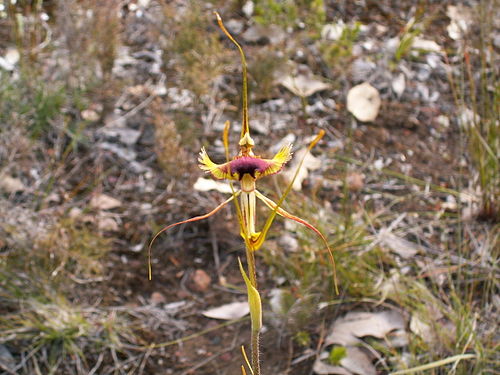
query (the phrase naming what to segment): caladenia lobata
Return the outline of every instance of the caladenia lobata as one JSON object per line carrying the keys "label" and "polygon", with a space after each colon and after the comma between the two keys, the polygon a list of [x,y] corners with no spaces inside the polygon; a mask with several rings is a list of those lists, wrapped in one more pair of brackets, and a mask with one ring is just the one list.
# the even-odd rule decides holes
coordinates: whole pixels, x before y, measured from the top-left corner
{"label": "caladenia lobata", "polygon": [[[259,179],[280,172],[285,164],[292,158],[292,144],[284,146],[270,159],[262,158],[254,154],[253,150],[255,143],[250,134],[248,112],[247,66],[244,52],[239,44],[226,29],[219,14],[215,13],[220,28],[238,49],[241,57],[243,78],[242,107],[242,126],[239,144],[239,153],[230,160],[228,138],[230,122],[226,122],[223,136],[223,140],[226,156],[226,162],[222,164],[217,164],[212,161],[203,147],[198,158],[200,168],[210,174],[216,179],[229,180],[232,192],[232,196],[208,213],[168,225],[156,234],[151,241],[148,250],[148,268],[150,281],[152,276],[151,259],[151,247],[160,234],[173,227],[183,224],[205,219],[213,215],[230,202],[234,203],[236,211],[241,235],[245,243],[247,263],[247,272],[238,258],[240,270],[246,285],[251,318],[251,357],[249,362],[243,347],[242,353],[251,375],[260,375],[259,338],[262,325],[262,308],[260,295],[258,291],[256,275],[255,252],[260,249],[274,220],[277,215],[296,221],[314,231],[321,239],[325,245],[334,271],[334,287],[338,294],[338,289],[335,274],[335,264],[332,252],[324,235],[311,224],[281,208],[282,203],[291,190],[306,155],[321,139],[325,135],[322,129],[309,145],[298,165],[294,176],[285,188],[283,193],[279,200],[275,202],[261,193],[256,188],[256,184]],[[271,211],[260,231],[256,231],[256,200],[263,202]],[[233,181],[239,182],[240,189],[235,189]],[[247,374],[245,366],[241,365],[242,374]]]}

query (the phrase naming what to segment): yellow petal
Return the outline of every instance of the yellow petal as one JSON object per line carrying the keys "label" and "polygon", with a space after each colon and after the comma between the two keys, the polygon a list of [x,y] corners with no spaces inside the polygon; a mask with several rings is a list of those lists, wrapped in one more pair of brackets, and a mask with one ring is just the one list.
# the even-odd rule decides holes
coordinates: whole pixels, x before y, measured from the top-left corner
{"label": "yellow petal", "polygon": [[229,163],[219,164],[214,163],[210,158],[205,149],[206,148],[202,148],[198,158],[199,166],[202,170],[206,171],[211,173],[214,178],[219,179],[231,179],[235,180],[236,178],[230,174],[230,167]]}
{"label": "yellow petal", "polygon": [[271,159],[262,159],[270,165],[262,172],[258,172],[257,178],[266,176],[277,173],[281,170],[286,163],[291,159],[292,155],[291,150],[292,146],[293,145],[289,144],[282,147],[276,155]]}

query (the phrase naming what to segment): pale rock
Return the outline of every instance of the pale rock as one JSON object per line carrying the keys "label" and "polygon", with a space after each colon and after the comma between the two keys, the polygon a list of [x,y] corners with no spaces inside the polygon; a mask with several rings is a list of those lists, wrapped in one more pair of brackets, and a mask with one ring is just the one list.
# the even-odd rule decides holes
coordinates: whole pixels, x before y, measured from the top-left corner
{"label": "pale rock", "polygon": [[123,203],[121,201],[115,198],[105,194],[97,194],[92,197],[92,198],[90,202],[90,206],[96,209],[105,210],[109,210],[120,207]]}
{"label": "pale rock", "polygon": [[406,85],[405,80],[405,75],[401,72],[392,82],[391,87],[392,85],[392,89],[398,98],[401,97],[405,90]]}
{"label": "pale rock", "polygon": [[205,271],[201,269],[197,269],[193,274],[191,278],[191,279],[193,283],[193,288],[197,291],[202,292],[207,290],[211,283],[211,278]]}
{"label": "pale rock", "polygon": [[230,185],[227,183],[222,182],[213,180],[214,179],[208,179],[200,177],[199,177],[193,186],[195,190],[204,192],[213,190],[218,191],[222,193],[226,193],[231,194],[232,192]]}
{"label": "pale rock", "polygon": [[253,1],[249,0],[247,1],[246,1],[242,8],[242,11],[247,18],[253,17],[252,16],[254,11],[255,5]]}
{"label": "pale rock", "polygon": [[16,193],[17,192],[21,192],[26,190],[26,186],[24,184],[19,178],[15,178],[10,176],[2,176],[4,177],[0,177],[0,189],[1,189],[10,194]]}
{"label": "pale rock", "polygon": [[334,23],[324,25],[321,31],[321,35],[322,39],[332,41],[337,41],[341,36],[346,26],[344,22],[341,19],[340,21],[334,24]]}
{"label": "pale rock", "polygon": [[19,51],[15,48],[9,47],[6,52],[4,56],[0,56],[0,68],[5,70],[10,71],[14,70],[15,66],[19,60],[20,59],[20,55]]}
{"label": "pale rock", "polygon": [[374,121],[378,114],[381,103],[380,95],[377,89],[372,86],[367,82],[365,82],[350,89],[347,96],[347,108],[358,121],[367,122]]}

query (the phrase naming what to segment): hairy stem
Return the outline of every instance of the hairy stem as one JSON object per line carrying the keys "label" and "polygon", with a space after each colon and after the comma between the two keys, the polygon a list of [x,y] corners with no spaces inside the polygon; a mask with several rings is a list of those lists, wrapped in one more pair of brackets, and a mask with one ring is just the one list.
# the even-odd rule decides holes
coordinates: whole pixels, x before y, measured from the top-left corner
{"label": "hairy stem", "polygon": [[260,350],[260,331],[258,330],[253,330],[252,328],[251,335],[251,362],[252,368],[254,375],[260,375],[260,353],[259,348]]}
{"label": "hairy stem", "polygon": [[[260,326],[254,326],[254,319],[252,319],[251,336],[251,364],[254,375],[260,375],[260,335]],[[255,261],[254,251],[246,245],[246,251],[248,266],[248,272],[251,284],[257,290],[257,283]],[[251,312],[251,314],[255,312]]]}

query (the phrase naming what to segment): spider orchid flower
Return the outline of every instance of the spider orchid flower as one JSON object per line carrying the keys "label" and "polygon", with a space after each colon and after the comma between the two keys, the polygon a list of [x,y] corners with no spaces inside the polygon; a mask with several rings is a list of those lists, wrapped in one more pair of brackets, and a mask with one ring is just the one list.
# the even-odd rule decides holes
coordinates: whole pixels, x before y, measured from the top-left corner
{"label": "spider orchid flower", "polygon": [[[229,180],[233,195],[208,213],[171,224],[163,228],[155,235],[150,243],[148,251],[149,263],[149,276],[151,280],[151,247],[160,234],[176,226],[205,219],[215,214],[230,202],[234,201],[240,227],[240,233],[244,240],[248,251],[252,253],[258,250],[263,244],[276,215],[293,220],[305,226],[315,232],[321,239],[328,251],[329,258],[333,266],[335,290],[338,294],[335,263],[332,252],[324,235],[311,224],[281,208],[282,203],[291,190],[306,155],[323,137],[325,133],[322,129],[309,145],[298,165],[294,176],[285,189],[279,200],[275,202],[261,193],[256,188],[256,182],[263,177],[279,173],[287,162],[292,158],[292,144],[285,145],[270,159],[263,158],[254,154],[253,149],[256,144],[250,135],[248,114],[247,85],[247,69],[245,56],[241,47],[226,29],[219,15],[215,12],[220,28],[239,50],[242,62],[243,77],[242,114],[242,129],[239,144],[239,153],[229,161],[229,122],[226,122],[223,137],[226,156],[226,163],[218,164],[211,160],[204,147],[199,154],[198,162],[201,169],[210,174],[216,179],[223,180]],[[256,230],[256,200],[262,201],[271,211],[261,231]],[[255,275],[250,275],[251,283],[256,286]],[[240,185],[240,189],[236,190],[232,184],[237,181]]]}

